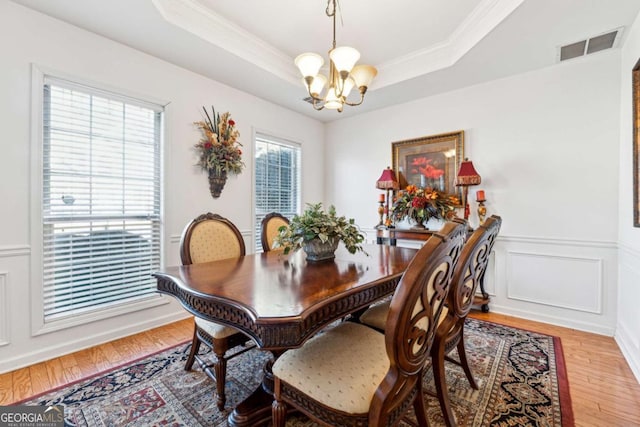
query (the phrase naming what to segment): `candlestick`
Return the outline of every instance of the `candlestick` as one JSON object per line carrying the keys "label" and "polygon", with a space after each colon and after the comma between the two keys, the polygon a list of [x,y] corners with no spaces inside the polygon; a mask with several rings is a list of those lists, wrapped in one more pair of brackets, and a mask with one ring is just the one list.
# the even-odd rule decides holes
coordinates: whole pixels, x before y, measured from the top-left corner
{"label": "candlestick", "polygon": [[385,194],[383,193],[382,192],[379,196],[379,200],[377,201],[384,203],[385,201]]}
{"label": "candlestick", "polygon": [[377,211],[379,215],[379,222],[376,226],[376,228],[383,227],[384,225],[383,221],[383,217],[385,212],[385,208],[386,208],[383,198],[379,198],[379,202],[378,200],[379,206],[377,210]]}
{"label": "candlestick", "polygon": [[484,222],[486,214],[487,213],[486,208],[484,205],[485,200],[479,200],[478,202],[479,204],[477,210],[478,215],[479,219],[479,223],[481,224]]}
{"label": "candlestick", "polygon": [[478,190],[476,193],[476,199],[478,202],[485,201],[485,194],[484,190]]}

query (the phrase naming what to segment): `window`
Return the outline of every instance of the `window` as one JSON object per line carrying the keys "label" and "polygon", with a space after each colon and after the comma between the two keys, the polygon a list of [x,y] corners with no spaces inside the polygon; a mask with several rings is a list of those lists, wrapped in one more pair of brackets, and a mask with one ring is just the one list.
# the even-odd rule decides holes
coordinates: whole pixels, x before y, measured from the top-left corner
{"label": "window", "polygon": [[268,213],[277,212],[288,218],[298,213],[300,208],[300,164],[301,150],[299,145],[262,134],[256,134],[255,151],[255,242],[256,252],[261,252],[260,233],[261,221]]}
{"label": "window", "polygon": [[42,304],[45,323],[145,299],[158,298],[152,273],[160,268],[160,177],[163,107],[49,76],[43,77],[42,165]]}

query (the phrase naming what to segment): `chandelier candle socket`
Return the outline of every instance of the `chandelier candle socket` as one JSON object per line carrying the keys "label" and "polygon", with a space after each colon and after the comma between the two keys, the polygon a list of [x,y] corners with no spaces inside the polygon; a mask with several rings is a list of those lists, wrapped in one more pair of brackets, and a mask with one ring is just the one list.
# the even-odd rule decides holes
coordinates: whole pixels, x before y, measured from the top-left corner
{"label": "chandelier candle socket", "polygon": [[[334,109],[342,113],[344,105],[355,106],[362,104],[366,92],[377,72],[375,67],[368,65],[355,65],[360,58],[360,54],[356,49],[346,46],[336,47],[336,17],[337,11],[336,4],[337,0],[328,0],[325,14],[333,19],[333,40],[332,47],[329,53],[329,77],[319,73],[320,69],[324,64],[324,59],[318,54],[310,52],[304,53],[295,58],[295,63],[302,75],[312,104],[315,110]],[[359,101],[353,102],[346,100],[354,86],[358,88],[360,95]],[[324,87],[327,86],[326,92],[322,95]]]}

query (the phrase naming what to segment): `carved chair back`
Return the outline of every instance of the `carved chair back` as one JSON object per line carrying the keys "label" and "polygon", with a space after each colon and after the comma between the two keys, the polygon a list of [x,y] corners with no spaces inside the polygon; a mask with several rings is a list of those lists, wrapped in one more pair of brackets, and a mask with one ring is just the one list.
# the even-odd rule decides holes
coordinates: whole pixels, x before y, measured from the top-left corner
{"label": "carved chair back", "polygon": [[372,403],[369,419],[372,425],[390,425],[394,423],[394,417],[403,412],[403,403],[412,402],[410,395],[417,392],[416,382],[422,380],[422,372],[432,344],[439,317],[445,303],[456,263],[463,247],[466,236],[466,225],[448,221],[440,232],[435,233],[420,250],[409,265],[398,286],[391,301],[385,335],[386,350],[390,361],[389,371],[377,390]]}
{"label": "carved chair back", "polygon": [[481,281],[484,277],[488,263],[490,254],[501,226],[501,217],[493,215],[477,228],[471,235],[463,248],[458,264],[454,272],[451,291],[449,293],[447,302],[449,313],[459,319],[463,319],[467,317],[472,305],[474,296]]}
{"label": "carved chair back", "polygon": [[273,241],[278,234],[280,226],[285,226],[289,224],[289,220],[281,214],[273,212],[266,215],[261,222],[261,242],[264,253],[265,252],[279,249],[273,249]]}
{"label": "carved chair back", "polygon": [[181,260],[183,265],[187,265],[224,259],[244,256],[246,252],[244,240],[240,232],[233,223],[219,215],[210,213],[206,213],[197,217],[186,226],[181,237],[180,252]]}

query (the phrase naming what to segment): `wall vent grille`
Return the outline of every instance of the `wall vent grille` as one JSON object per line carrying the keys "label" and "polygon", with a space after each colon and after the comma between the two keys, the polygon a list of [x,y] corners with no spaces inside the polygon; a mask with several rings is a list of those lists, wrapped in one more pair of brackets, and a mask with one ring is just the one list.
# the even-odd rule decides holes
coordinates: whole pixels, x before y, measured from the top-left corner
{"label": "wall vent grille", "polygon": [[563,61],[571,59],[616,47],[621,37],[622,32],[622,28],[620,28],[612,31],[583,40],[559,47],[559,61]]}

